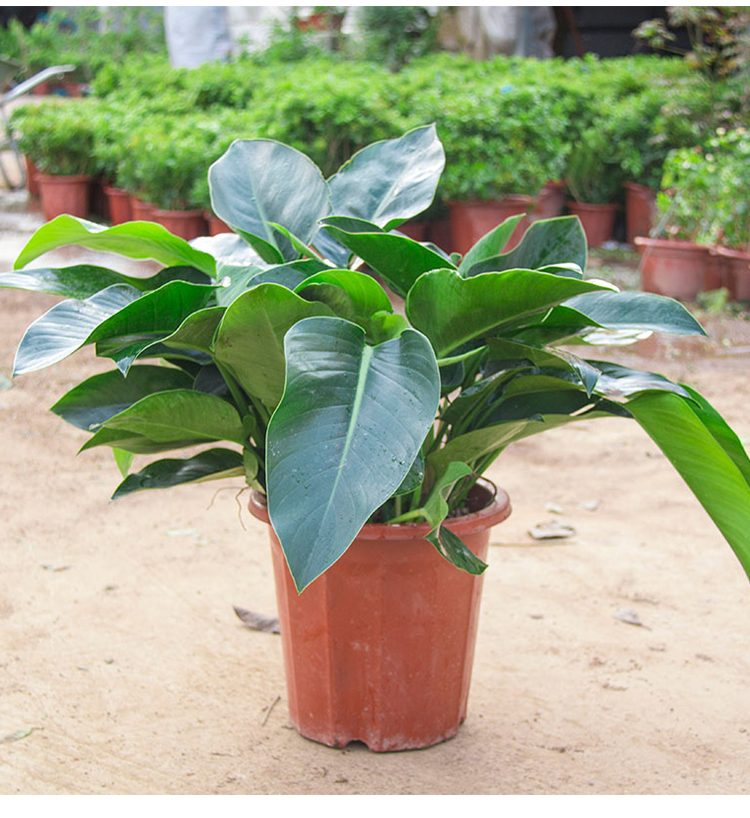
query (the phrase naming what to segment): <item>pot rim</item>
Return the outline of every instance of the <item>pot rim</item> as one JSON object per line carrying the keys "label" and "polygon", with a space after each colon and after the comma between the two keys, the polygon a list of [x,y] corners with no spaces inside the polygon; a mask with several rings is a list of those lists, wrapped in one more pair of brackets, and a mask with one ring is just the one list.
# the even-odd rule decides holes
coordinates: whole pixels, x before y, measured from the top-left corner
{"label": "pot rim", "polygon": [[708,254],[711,249],[709,245],[705,245],[694,242],[682,240],[664,239],[638,236],[633,239],[636,247],[668,249],[678,251],[692,251],[697,250]]}
{"label": "pot rim", "polygon": [[87,174],[59,175],[45,173],[41,171],[37,171],[36,177],[39,182],[51,182],[52,184],[61,183],[66,183],[87,182],[91,181],[91,176]]}
{"label": "pot rim", "polygon": [[[492,502],[482,510],[466,515],[449,519],[445,523],[449,529],[458,535],[468,535],[491,527],[505,520],[511,513],[511,504],[507,493],[485,480],[481,480],[482,487],[490,494],[494,493]],[[398,524],[366,523],[358,534],[356,539],[373,540],[384,540],[423,539],[431,531],[431,527],[427,522]],[[249,510],[254,517],[263,522],[270,524],[266,500],[266,496],[257,491],[252,491],[249,502]]]}
{"label": "pot rim", "polygon": [[456,200],[448,203],[449,207],[467,208],[466,207],[486,209],[509,203],[520,204],[533,204],[536,200],[535,196],[524,194],[502,194],[496,198],[490,199],[478,199]]}
{"label": "pot rim", "polygon": [[204,211],[201,209],[180,210],[162,209],[156,208],[154,205],[154,214],[161,217],[181,219],[198,218],[204,218]]}
{"label": "pot rim", "polygon": [[585,202],[569,201],[568,206],[571,210],[578,208],[582,210],[603,211],[612,211],[618,209],[619,205],[616,203],[593,203]]}
{"label": "pot rim", "polygon": [[717,245],[711,248],[711,252],[712,254],[743,261],[746,260],[750,260],[750,249],[742,250],[728,247],[721,245]]}

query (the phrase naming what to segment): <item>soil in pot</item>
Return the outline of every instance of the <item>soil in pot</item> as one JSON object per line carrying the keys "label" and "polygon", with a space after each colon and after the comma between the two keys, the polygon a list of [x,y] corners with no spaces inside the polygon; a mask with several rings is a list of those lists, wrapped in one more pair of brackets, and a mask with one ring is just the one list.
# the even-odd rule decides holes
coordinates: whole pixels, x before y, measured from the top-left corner
{"label": "soil in pot", "polygon": [[207,234],[207,229],[202,210],[198,209],[186,211],[153,209],[152,219],[163,226],[175,235],[188,241]]}
{"label": "soil in pot", "polygon": [[729,292],[729,297],[733,300],[745,301],[750,300],[750,252],[746,251],[736,250],[719,246],[713,249],[712,254],[718,263],[719,271],[719,286],[726,286]]}
{"label": "soil in pot", "polygon": [[569,212],[579,218],[587,238],[587,242],[590,247],[597,247],[612,239],[617,208],[617,204],[594,204],[574,202],[568,202]]}
{"label": "soil in pot", "polygon": [[632,182],[626,182],[624,186],[625,190],[625,206],[626,242],[633,245],[637,236],[649,237],[655,221],[656,207],[656,193],[648,187]]}
{"label": "soil in pot", "polygon": [[641,255],[640,271],[641,275],[641,288],[645,291],[667,296],[678,300],[691,301],[701,292],[717,288],[716,267],[712,262],[708,246],[682,241],[636,237],[635,244]]}
{"label": "soil in pot", "polygon": [[[510,195],[496,201],[469,201],[453,202],[449,204],[450,221],[453,251],[464,254],[481,238],[508,218],[515,215],[527,214],[532,210],[535,201],[532,197],[523,195]],[[513,232],[504,250],[508,251],[517,245],[530,223],[528,216],[520,220]]]}
{"label": "soil in pot", "polygon": [[90,179],[89,175],[55,176],[38,172],[37,176],[43,212],[46,220],[51,220],[62,214],[67,214],[81,218],[87,218],[89,210],[90,186]]}
{"label": "soil in pot", "polygon": [[104,191],[107,197],[109,204],[110,219],[113,225],[121,224],[132,220],[133,218],[130,195],[126,190],[110,186],[105,186]]}
{"label": "soil in pot", "polygon": [[[470,575],[449,564],[423,536],[430,530],[426,524],[389,526],[367,524],[341,559],[298,595],[275,534],[269,525],[291,721],[302,736],[338,748],[358,739],[377,752],[428,747],[455,736],[465,718],[483,577]],[[511,514],[507,494],[501,491],[486,509],[451,521],[449,525],[480,558],[486,558],[491,527]],[[255,494],[249,506],[254,517],[269,522],[264,498]],[[485,504],[493,499],[489,491],[480,485]]]}

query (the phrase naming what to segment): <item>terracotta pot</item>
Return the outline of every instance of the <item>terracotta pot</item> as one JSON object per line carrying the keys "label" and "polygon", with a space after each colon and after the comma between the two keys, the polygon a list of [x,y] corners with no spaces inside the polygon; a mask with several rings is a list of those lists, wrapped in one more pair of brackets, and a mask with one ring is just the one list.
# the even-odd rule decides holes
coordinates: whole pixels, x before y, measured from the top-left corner
{"label": "terracotta pot", "polygon": [[743,301],[750,300],[750,252],[735,250],[719,246],[711,251],[718,262],[720,271],[720,285],[728,288],[730,299]]}
{"label": "terracotta pot", "polygon": [[26,176],[26,184],[28,192],[31,197],[38,197],[40,194],[38,182],[38,178],[39,170],[33,161],[29,156],[25,156]]}
{"label": "terracotta pot", "polygon": [[130,195],[126,190],[110,186],[105,186],[104,191],[107,197],[109,204],[110,219],[113,225],[121,224],[132,220],[133,218]]}
{"label": "terracotta pot", "polygon": [[44,80],[36,85],[31,91],[31,95],[40,96],[48,95],[51,91],[52,85],[49,80]]}
{"label": "terracotta pot", "polygon": [[216,216],[210,211],[204,211],[204,217],[208,225],[209,236],[214,236],[223,233],[229,233],[233,232],[229,226],[222,220]]}
{"label": "terracotta pot", "polygon": [[[453,250],[464,255],[481,238],[508,218],[515,215],[527,214],[531,211],[535,201],[532,197],[523,195],[508,195],[497,201],[477,201],[451,202],[449,206]],[[528,217],[520,220],[505,248],[506,251],[515,246],[520,240],[530,223]]]}
{"label": "terracotta pot", "polygon": [[422,242],[427,241],[427,238],[429,225],[427,221],[410,220],[395,228],[402,233],[415,241]]}
{"label": "terracotta pot", "polygon": [[89,175],[57,176],[38,173],[37,175],[43,212],[47,221],[51,220],[60,215],[67,214],[81,218],[87,218],[89,210],[90,180]]}
{"label": "terracotta pot", "polygon": [[[466,714],[482,580],[452,567],[423,536],[430,530],[428,525],[366,525],[344,555],[326,572],[298,595],[275,534],[269,525],[291,722],[303,736],[333,747],[342,747],[357,739],[376,752],[423,748],[455,736]],[[511,514],[507,495],[500,491],[495,502],[483,511],[450,521],[449,526],[481,558],[486,557],[491,527]],[[254,517],[269,522],[263,498],[256,493],[249,506]]]}
{"label": "terracotta pot", "polygon": [[626,239],[627,243],[632,244],[637,236],[649,237],[655,222],[656,206],[656,193],[648,187],[632,182],[625,182],[624,186],[625,190],[625,207]]}
{"label": "terracotta pot", "polygon": [[580,220],[587,238],[587,242],[590,247],[596,247],[601,245],[612,238],[617,204],[597,204],[569,202],[568,207],[571,214],[577,216]]}
{"label": "terracotta pot", "polygon": [[450,224],[450,220],[446,218],[428,221],[428,240],[433,243],[446,252],[453,252],[454,249]]}
{"label": "terracotta pot", "polygon": [[716,267],[712,263],[708,246],[682,241],[636,237],[635,244],[641,255],[640,271],[641,275],[641,288],[645,291],[659,294],[686,301],[694,300],[698,293],[716,288]]}
{"label": "terracotta pot", "polygon": [[207,234],[207,228],[202,210],[198,209],[184,211],[178,210],[168,210],[154,209],[152,219],[163,226],[173,234],[188,241]]}
{"label": "terracotta pot", "polygon": [[133,220],[138,220],[153,221],[154,213],[156,209],[154,205],[150,204],[131,194],[130,198],[131,210]]}
{"label": "terracotta pot", "polygon": [[567,199],[566,194],[566,183],[558,181],[548,181],[539,192],[536,203],[530,217],[532,221],[553,218],[560,216],[564,211]]}

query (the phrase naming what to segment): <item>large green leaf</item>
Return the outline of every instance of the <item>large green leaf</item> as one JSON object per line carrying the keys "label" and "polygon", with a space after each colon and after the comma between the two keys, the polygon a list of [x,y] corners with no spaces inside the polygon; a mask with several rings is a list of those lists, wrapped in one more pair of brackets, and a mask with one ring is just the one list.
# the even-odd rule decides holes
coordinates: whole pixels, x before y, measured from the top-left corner
{"label": "large green leaf", "polygon": [[[685,481],[733,549],[746,572],[750,577],[750,487],[747,480],[748,468],[742,457],[738,467],[736,445],[732,444],[728,452],[726,432],[717,429],[716,415],[702,402],[697,412],[692,402],[666,392],[646,392],[629,401],[627,405],[630,412],[663,452]],[[702,420],[707,414],[709,420],[708,425]]]}
{"label": "large green leaf", "polygon": [[149,489],[162,489],[180,485],[238,476],[242,476],[244,472],[243,459],[241,454],[233,450],[222,448],[213,448],[186,459],[173,459],[161,460],[150,464],[138,472],[130,475],[118,486],[111,499],[114,500],[137,491]]}
{"label": "large green leaf", "polygon": [[[309,301],[319,301],[328,305],[335,315],[358,324],[364,328],[368,335],[368,340],[373,341],[374,329],[371,325],[372,315],[392,312],[392,305],[387,294],[374,278],[366,274],[350,270],[327,270],[312,275],[296,288],[295,292]],[[380,320],[377,319],[377,329],[380,330]]]}
{"label": "large green leaf", "polygon": [[484,259],[462,269],[467,277],[475,276],[485,272],[510,270],[519,268],[537,270],[543,267],[562,263],[575,263],[581,270],[585,269],[587,257],[587,247],[585,234],[577,217],[561,217],[534,222],[528,229],[519,244],[512,250],[507,253]]}
{"label": "large green leaf", "polygon": [[601,286],[594,283],[530,270],[511,270],[495,273],[487,273],[470,278],[463,278],[457,271],[437,270],[423,275],[416,281],[406,299],[406,313],[413,326],[425,333],[433,344],[438,357],[443,357],[460,345],[476,337],[480,337],[501,326],[544,311],[580,293],[600,290]]}
{"label": "large green leaf", "polygon": [[299,320],[313,316],[332,316],[333,312],[326,304],[307,301],[279,284],[263,284],[239,296],[227,309],[214,340],[214,356],[219,363],[227,366],[238,382],[249,395],[262,401],[270,410],[280,401],[284,386],[285,371],[284,352],[284,335]]}
{"label": "large green leaf", "polygon": [[91,436],[87,442],[81,447],[80,452],[104,445],[133,454],[154,454],[177,449],[182,449],[207,442],[204,437],[192,437],[179,440],[156,441],[144,435],[124,429],[111,429],[104,426]]}
{"label": "large green leaf", "polygon": [[336,215],[357,217],[368,220],[387,230],[422,212],[432,203],[445,163],[445,155],[434,124],[415,129],[398,138],[373,143],[356,153],[329,181],[332,208]]}
{"label": "large green leaf", "polygon": [[57,304],[30,325],[23,336],[16,354],[14,365],[14,375],[21,374],[37,370],[61,361],[85,344],[95,329],[110,317],[141,297],[141,293],[130,285],[114,284],[84,300],[67,300]]}
{"label": "large green leaf", "polygon": [[480,239],[465,255],[458,268],[462,275],[466,275],[473,266],[491,258],[497,257],[507,243],[519,221],[523,218],[523,213],[508,218]]}
{"label": "large green leaf", "polygon": [[219,277],[222,285],[217,291],[217,302],[223,306],[228,306],[243,292],[264,283],[276,283],[293,290],[309,277],[320,271],[330,269],[326,263],[313,259],[306,259],[268,267],[249,266],[245,267],[224,265],[220,267]]}
{"label": "large green leaf", "polygon": [[330,208],[328,187],[318,167],[307,156],[292,148],[269,139],[235,140],[223,156],[210,167],[208,174],[212,207],[216,215],[241,234],[265,260],[273,263],[296,258],[296,253],[289,242],[272,228],[272,223],[280,224],[308,245],[318,232],[318,220],[328,213]]}
{"label": "large green leaf", "polygon": [[382,277],[395,293],[404,297],[422,273],[435,269],[450,268],[451,264],[445,257],[423,245],[404,236],[380,232],[367,233],[361,232],[349,232],[339,227],[343,223],[333,216],[322,221],[328,232],[338,241],[350,249]]}
{"label": "large green leaf", "polygon": [[0,274],[0,287],[14,288],[46,293],[76,299],[85,299],[113,284],[126,284],[134,286],[132,277],[125,276],[107,268],[90,265],[77,265],[64,268],[44,268],[14,271]]}
{"label": "large green leaf", "polygon": [[197,285],[182,281],[172,281],[157,290],[151,291],[99,324],[86,339],[85,343],[96,342],[98,355],[112,358],[121,372],[126,373],[134,361],[147,350],[173,334],[187,318],[194,323],[196,314],[212,298],[215,286]]}
{"label": "large green leaf", "polygon": [[[605,290],[576,296],[566,301],[564,307],[571,308],[593,320],[599,325],[609,329],[632,329],[647,330],[671,334],[694,335],[706,335],[705,331],[683,305],[673,299],[654,294],[641,292],[616,292]],[[554,316],[550,316],[550,321],[554,321]]]}
{"label": "large green leaf", "polygon": [[244,436],[241,420],[236,410],[227,402],[215,396],[191,390],[179,389],[148,395],[104,422],[103,429],[124,431],[143,436],[156,443],[170,443],[185,440],[203,441],[226,440],[242,444]]}
{"label": "large green leaf", "polygon": [[167,266],[184,265],[195,268],[213,277],[216,266],[214,258],[206,253],[194,249],[187,241],[172,234],[165,228],[155,223],[136,221],[108,227],[68,215],[60,215],[37,230],[25,246],[16,260],[14,269],[20,269],[43,254],[64,246],[77,245],[97,251],[114,253],[134,259],[152,259]]}
{"label": "large green leaf", "polygon": [[267,478],[269,514],[298,589],[302,590],[342,555],[371,514],[397,490],[404,480],[434,419],[439,399],[439,377],[436,361],[428,341],[419,333],[408,328],[400,337],[374,347],[367,346],[362,328],[338,318],[311,318],[298,322],[286,335],[287,380],[284,395],[269,423],[267,441]]}
{"label": "large green leaf", "polygon": [[126,379],[119,371],[114,370],[88,378],[65,394],[50,410],[76,427],[91,431],[147,395],[157,392],[175,389],[190,389],[192,385],[192,378],[181,370],[169,367],[142,365],[131,368]]}

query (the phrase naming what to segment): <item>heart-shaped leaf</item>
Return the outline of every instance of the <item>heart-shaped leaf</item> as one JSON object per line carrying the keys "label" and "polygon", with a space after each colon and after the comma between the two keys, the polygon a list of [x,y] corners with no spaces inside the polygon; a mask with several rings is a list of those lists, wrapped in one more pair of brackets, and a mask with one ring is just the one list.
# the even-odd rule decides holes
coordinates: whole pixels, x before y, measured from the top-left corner
{"label": "heart-shaped leaf", "polygon": [[297,589],[302,590],[343,554],[367,519],[402,484],[433,421],[439,398],[439,374],[432,349],[423,335],[409,328],[398,338],[373,347],[367,346],[362,328],[338,318],[311,318],[298,322],[285,336],[287,375],[283,398],[270,420],[267,439],[267,482],[270,519],[281,543]]}
{"label": "heart-shaped leaf", "polygon": [[20,269],[43,254],[64,246],[77,245],[96,251],[114,253],[134,259],[152,259],[167,266],[184,265],[197,269],[212,277],[216,274],[216,264],[214,258],[206,253],[194,249],[187,241],[174,235],[162,226],[151,222],[135,221],[108,227],[68,215],[60,215],[37,230],[25,246],[16,260],[14,269]]}

